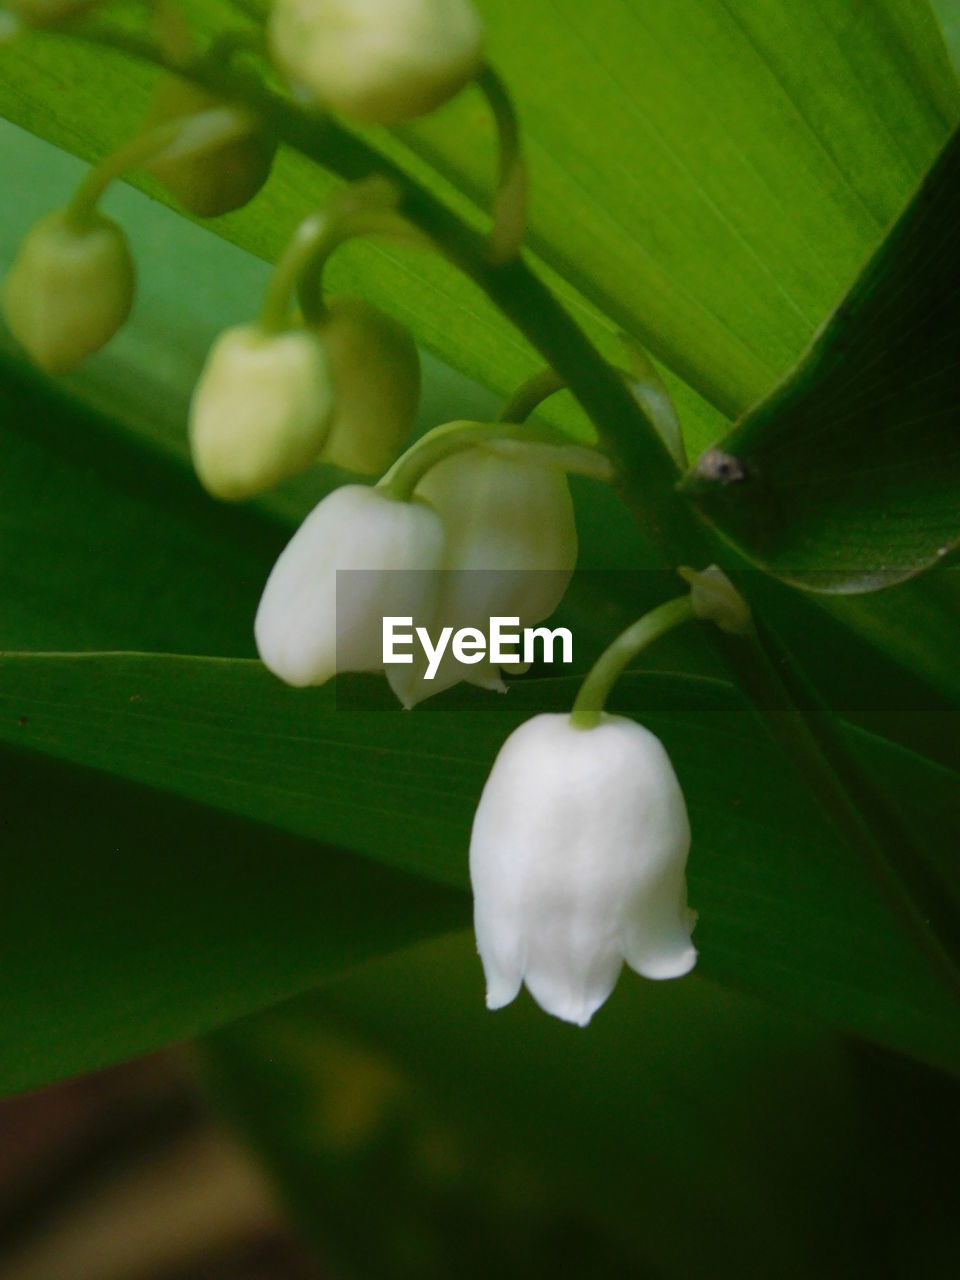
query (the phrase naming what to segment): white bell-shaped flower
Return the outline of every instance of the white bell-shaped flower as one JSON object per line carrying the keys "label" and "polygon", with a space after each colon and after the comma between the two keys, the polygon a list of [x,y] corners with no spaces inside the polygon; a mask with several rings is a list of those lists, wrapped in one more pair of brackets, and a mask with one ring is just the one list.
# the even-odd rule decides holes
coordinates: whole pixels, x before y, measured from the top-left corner
{"label": "white bell-shaped flower", "polygon": [[313,94],[323,106],[360,121],[392,125],[428,113],[459,91],[479,68],[482,60],[483,27],[471,0],[274,0],[269,27],[270,50],[278,68]]}
{"label": "white bell-shaped flower", "polygon": [[685,870],[690,834],[684,797],[666,751],[655,735],[629,719],[605,714],[594,728],[576,728],[565,714],[541,714],[523,724],[505,741],[484,788],[473,825],[469,857],[477,944],[487,981],[487,1006],[493,1010],[512,1002],[524,982],[543,1010],[564,1020],[584,1026],[612,992],[624,961],[642,976],[655,979],[676,978],[692,970],[698,956],[690,937],[696,916],[687,908]]}
{"label": "white bell-shaped flower", "polygon": [[266,490],[316,461],[327,437],[333,413],[334,393],[328,358],[321,340],[310,330],[294,329],[277,334],[264,332],[258,326],[242,326],[225,331],[213,344],[191,402],[189,422],[190,445],[194,467],[205,488],[216,497],[231,500],[246,499]]}
{"label": "white bell-shaped flower", "polygon": [[291,686],[321,685],[338,671],[371,671],[383,668],[383,616],[410,616],[416,626],[431,615],[443,545],[443,532],[439,517],[425,503],[399,501],[375,489],[352,484],[335,490],[318,504],[280,555],[266,583],[255,620],[255,639],[265,666]]}
{"label": "white bell-shaped flower", "polygon": [[[565,474],[558,467],[503,456],[491,448],[479,447],[457,452],[430,469],[417,486],[416,494],[430,503],[443,521],[445,550],[436,609],[430,630],[474,628],[486,633],[492,617],[516,617],[521,630],[551,616],[566,591],[576,563],[578,546],[573,504]],[[431,681],[425,680],[425,662],[387,669],[388,679],[403,704],[409,707],[461,681],[495,689],[504,689],[498,669],[487,659],[476,665],[460,664],[448,649]]]}
{"label": "white bell-shaped flower", "polygon": [[134,301],[135,269],[124,232],[113,220],[94,212],[79,222],[62,209],[44,216],[29,230],[4,281],[2,297],[3,314],[12,333],[40,367],[53,374],[67,373],[78,367],[87,356],[101,349],[126,321]]}

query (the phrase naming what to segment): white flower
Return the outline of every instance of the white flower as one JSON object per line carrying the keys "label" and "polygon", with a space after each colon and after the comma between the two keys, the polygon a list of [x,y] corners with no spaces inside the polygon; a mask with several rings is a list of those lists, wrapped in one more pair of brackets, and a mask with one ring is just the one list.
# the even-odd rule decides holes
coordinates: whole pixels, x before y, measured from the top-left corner
{"label": "white flower", "polygon": [[473,824],[470,853],[477,945],[486,976],[488,1008],[499,1009],[515,998],[523,981],[545,1012],[583,1026],[613,991],[624,959],[638,974],[659,980],[684,975],[695,965],[697,954],[689,936],[696,918],[686,905],[685,865],[691,835],[683,795],[666,751],[654,735],[628,718],[604,715],[596,728],[576,728],[565,714],[541,714],[520,726],[502,746],[484,789]]}
{"label": "white flower", "polygon": [[456,93],[480,69],[484,30],[471,0],[275,0],[270,18],[269,33],[271,51],[277,67],[314,94],[322,105],[355,119],[372,123],[393,124],[430,112]]}
{"label": "white flower", "polygon": [[253,326],[241,326],[222,333],[211,349],[191,401],[189,427],[190,446],[194,467],[204,487],[216,497],[235,500],[251,497],[306,468],[318,458],[328,434],[335,402],[329,364],[322,341],[309,330],[299,329],[273,335]]}
{"label": "white flower", "polygon": [[281,554],[268,578],[255,619],[255,637],[261,658],[271,671],[292,686],[321,685],[338,671],[369,671],[382,669],[382,616],[411,616],[418,624],[431,613],[444,538],[439,517],[424,503],[398,501],[373,488],[349,484],[334,491],[318,504]]}
{"label": "white flower", "polygon": [[124,233],[114,221],[96,213],[77,223],[62,210],[46,215],[29,230],[3,284],[3,314],[13,335],[41,368],[51,373],[66,373],[78,367],[85,357],[102,348],[127,319],[134,299],[135,270]]}
{"label": "white flower", "polygon": [[[550,617],[564,595],[575,566],[578,548],[573,506],[565,474],[556,467],[500,456],[495,450],[481,447],[457,452],[429,470],[415,491],[437,511],[444,526],[445,550],[436,609],[430,633],[438,633],[443,627],[488,629],[491,617],[517,617],[521,629]],[[423,680],[424,664],[386,669],[391,686],[405,705],[412,705],[463,680],[486,688],[503,689],[498,669],[487,660],[473,667],[459,664],[448,649],[432,681]]]}

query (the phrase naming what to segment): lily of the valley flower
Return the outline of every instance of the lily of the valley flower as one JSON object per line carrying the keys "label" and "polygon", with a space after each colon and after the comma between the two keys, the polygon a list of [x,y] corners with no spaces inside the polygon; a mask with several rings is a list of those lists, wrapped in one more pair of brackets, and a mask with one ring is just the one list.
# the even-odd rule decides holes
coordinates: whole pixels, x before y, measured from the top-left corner
{"label": "lily of the valley flower", "polygon": [[476,938],[486,978],[488,1007],[495,1010],[513,1001],[524,982],[542,1009],[568,1022],[585,1025],[612,992],[624,961],[645,978],[676,978],[692,970],[698,956],[690,938],[696,915],[687,908],[685,874],[690,832],[684,798],[667,753],[655,735],[627,718],[603,714],[592,728],[577,728],[565,714],[542,714],[521,725],[503,745],[486,784],[474,820],[470,849]]}
{"label": "lily of the valley flower", "polygon": [[292,686],[321,685],[339,671],[369,671],[382,669],[382,615],[410,616],[418,621],[430,617],[443,548],[443,532],[439,517],[425,503],[400,501],[372,488],[350,484],[332,492],[309,515],[280,556],[267,581],[256,616],[255,637],[261,658],[271,671]]}
{"label": "lily of the valley flower", "polygon": [[114,221],[96,212],[77,220],[64,209],[44,216],[28,232],[3,284],[2,309],[11,332],[42,369],[57,374],[73,371],[88,356],[103,347],[127,319],[134,299],[135,269],[124,233]]}
{"label": "lily of the valley flower", "polygon": [[324,346],[311,331],[300,329],[268,334],[256,326],[243,326],[226,331],[214,343],[191,401],[189,435],[193,463],[203,485],[214,496],[231,500],[249,498],[306,468],[318,458],[330,428],[334,402],[331,370]]}
{"label": "lily of the valley flower", "polygon": [[[482,447],[457,452],[430,469],[417,486],[416,494],[430,503],[443,522],[445,547],[437,601],[430,629],[436,635],[445,627],[488,629],[490,617],[517,617],[520,628],[534,625],[552,614],[566,591],[576,563],[578,544],[572,501],[566,477],[560,468],[501,456],[493,449]],[[448,650],[432,680],[426,681],[424,663],[387,667],[388,680],[400,700],[408,707],[461,681],[495,689],[504,689],[498,669],[489,661],[469,666],[459,664]]]}
{"label": "lily of the valley flower", "polygon": [[393,125],[430,112],[460,90],[478,70],[482,59],[483,27],[471,0],[274,0],[268,33],[272,55],[279,69],[304,86],[324,106],[360,121]]}

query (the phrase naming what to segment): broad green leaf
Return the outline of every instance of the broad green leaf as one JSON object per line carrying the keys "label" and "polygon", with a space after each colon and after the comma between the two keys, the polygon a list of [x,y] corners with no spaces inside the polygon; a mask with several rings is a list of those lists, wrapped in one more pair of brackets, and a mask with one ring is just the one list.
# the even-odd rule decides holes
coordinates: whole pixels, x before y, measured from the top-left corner
{"label": "broad green leaf", "polygon": [[[894,1055],[872,1053],[698,978],[656,985],[622,979],[609,1004],[584,1032],[545,1018],[526,995],[495,1015],[483,1008],[481,975],[470,937],[461,934],[370,965],[322,992],[225,1029],[201,1046],[214,1096],[264,1159],[330,1269],[370,1280],[447,1277],[656,1276],[669,1280],[737,1277],[908,1274],[916,1280],[937,1280],[951,1271],[956,1246],[952,1176],[958,1134],[954,1082]],[[876,1214],[876,1204],[923,1205],[919,1212]]]}
{"label": "broad green leaf", "polygon": [[947,49],[954,69],[960,74],[960,4],[955,0],[931,0],[931,6],[940,24]]}
{"label": "broad green leaf", "polygon": [[960,570],[953,568],[925,574],[888,591],[859,596],[818,596],[817,601],[846,627],[880,648],[938,689],[956,705],[960,703],[960,666],[957,662],[956,636],[960,627]]}
{"label": "broad green leaf", "polygon": [[[915,0],[885,0],[869,5],[742,0],[525,0],[486,0],[479,5],[490,25],[492,56],[514,93],[530,145],[533,201],[532,245],[540,256],[606,314],[638,337],[714,404],[733,415],[757,400],[797,356],[918,182],[960,109],[960,97],[928,6]],[[463,99],[443,119],[433,116],[403,136],[473,194],[485,190],[490,160],[460,140],[478,118],[477,106]]]}
{"label": "broad green leaf", "polygon": [[[593,4],[484,0],[492,56],[511,84],[528,141],[534,198],[531,242],[549,277],[611,355],[615,325],[633,331],[682,382],[671,381],[693,449],[717,437],[721,423],[696,394],[734,415],[760,397],[793,362],[905,202],[957,118],[960,98],[934,18],[924,0],[890,0],[852,8],[711,0],[605,1]],[[9,118],[90,160],[134,129],[149,94],[150,75],[133,62],[53,36],[35,36],[3,49],[0,109]],[[354,246],[336,261],[332,279],[396,310],[426,346],[490,387],[507,390],[531,365],[531,354],[473,289],[436,261],[379,246]],[[373,139],[399,157],[406,146],[417,177],[429,176],[425,154],[455,180],[429,179],[437,190],[469,209],[457,192],[487,189],[493,154],[490,125],[478,94],[470,93],[398,141],[383,134]],[[330,189],[330,179],[301,158],[285,153],[269,186],[249,208],[217,223],[219,231],[271,261],[299,218]],[[210,0],[194,0],[189,9],[203,30],[223,23],[224,8]]]}
{"label": "broad green leaf", "polygon": [[[511,1008],[492,1014],[482,1004],[482,979],[471,939],[464,934],[365,967],[336,987],[225,1029],[200,1047],[213,1095],[262,1155],[327,1265],[355,1277],[503,1276],[506,1280],[562,1274],[700,1276],[707,1256],[712,1277],[809,1274],[828,1241],[834,1263],[855,1241],[837,1238],[830,1205],[841,1190],[860,1131],[859,1109],[850,1105],[853,1085],[839,1040],[699,978],[655,985],[623,977],[612,999],[586,1030],[568,1028],[543,1015],[524,992]],[[409,1248],[395,1247],[401,1231]]]}
{"label": "broad green leaf", "polygon": [[[540,680],[518,685],[505,701],[467,694],[404,716],[396,709],[382,682],[360,678],[333,690],[289,690],[252,662],[140,655],[8,656],[0,659],[0,739],[92,767],[297,835],[344,847],[395,868],[459,890],[467,885],[466,854],[473,809],[498,746],[515,725],[535,712],[569,705],[575,688],[569,680]],[[642,719],[665,741],[688,797],[694,833],[690,899],[702,914],[697,936],[703,973],[787,1002],[933,1061],[952,1062],[960,1049],[954,1010],[862,870],[836,838],[741,701],[721,683],[673,675],[629,679],[618,693],[615,706]],[[960,831],[956,786],[948,789],[940,824]],[[56,952],[40,949],[29,962],[56,964]],[[2,910],[28,914],[8,892]]]}
{"label": "broad green leaf", "polygon": [[791,376],[696,465],[684,485],[717,529],[752,560],[780,577],[814,590],[859,593],[885,587],[944,560],[960,547],[960,362],[960,131],[953,136],[902,218]]}
{"label": "broad green leaf", "polygon": [[214,505],[183,468],[152,457],[100,415],[78,407],[31,372],[0,366],[0,439],[3,445],[0,528],[0,648],[64,649],[110,647],[203,651],[242,656],[254,655],[251,620],[264,580],[285,539],[284,529],[251,511]]}
{"label": "broad green leaf", "polygon": [[[313,986],[366,958],[464,922],[469,907],[464,896],[325,847],[85,770],[3,750],[0,762],[0,840],[3,848],[2,939],[0,943],[0,1015],[4,1031],[0,1059],[0,1093],[18,1091],[114,1062],[196,1034]],[[86,735],[95,731],[77,707],[76,729]]]}

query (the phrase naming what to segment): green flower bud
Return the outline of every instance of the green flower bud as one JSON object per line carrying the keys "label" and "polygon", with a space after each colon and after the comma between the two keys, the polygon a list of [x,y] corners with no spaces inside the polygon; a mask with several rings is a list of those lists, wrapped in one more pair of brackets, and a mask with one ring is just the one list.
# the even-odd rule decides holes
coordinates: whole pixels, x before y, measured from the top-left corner
{"label": "green flower bud", "polygon": [[394,124],[431,112],[461,89],[476,73],[482,62],[483,26],[470,0],[275,0],[268,29],[272,54],[278,68],[312,92],[324,107],[364,122]]}
{"label": "green flower bud", "polygon": [[319,330],[330,365],[335,395],[334,415],[322,456],[327,461],[359,473],[380,475],[395,459],[413,427],[420,395],[420,365],[416,347],[407,330],[386,314],[358,299],[338,296],[328,303],[328,313]]}
{"label": "green flower bud", "polygon": [[[269,176],[276,151],[276,141],[262,130],[254,117],[250,115],[248,132],[234,141],[204,151],[178,155],[175,148],[162,154],[144,167],[162,182],[185,210],[202,218],[216,217],[244,206],[259,192]],[[221,101],[201,88],[175,75],[166,75],[159,83],[143,124],[144,131],[224,105]]]}
{"label": "green flower bud", "polygon": [[124,233],[115,222],[97,213],[85,216],[82,222],[74,221],[61,209],[42,218],[27,234],[3,284],[2,310],[9,329],[40,367],[51,373],[66,373],[76,368],[86,356],[102,348],[128,318],[134,297],[135,270]]}
{"label": "green flower bud", "polygon": [[231,500],[250,498],[307,467],[317,459],[328,433],[333,403],[330,369],[322,342],[308,329],[269,334],[252,325],[228,330],[214,344],[192,398],[189,423],[190,446],[195,469],[204,487],[215,497]]}

